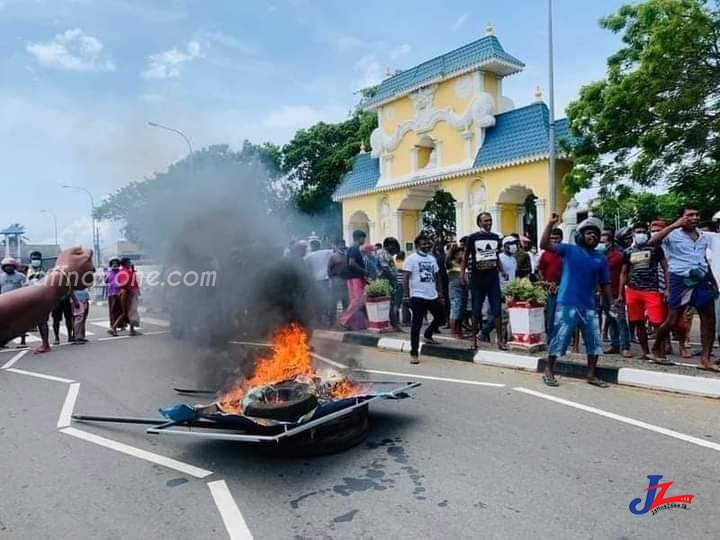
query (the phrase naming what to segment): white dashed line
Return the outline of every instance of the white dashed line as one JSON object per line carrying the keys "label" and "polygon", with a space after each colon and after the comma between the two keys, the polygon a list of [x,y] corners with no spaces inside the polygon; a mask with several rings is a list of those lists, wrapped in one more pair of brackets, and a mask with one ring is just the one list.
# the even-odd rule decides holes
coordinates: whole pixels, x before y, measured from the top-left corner
{"label": "white dashed line", "polygon": [[627,424],[683,441],[720,452],[720,444],[712,442],[679,432],[651,424],[635,419],[610,412],[590,406],[564,399],[521,387],[515,387],[513,390],[568,406],[577,409],[621,422]]}
{"label": "white dashed line", "polygon": [[366,369],[359,368],[352,371],[374,374],[404,377],[410,380],[415,379],[421,379],[452,383],[502,388],[507,385],[500,383],[494,383],[461,379],[448,378],[415,374],[413,373],[402,373],[386,371]]}
{"label": "white dashed line", "polygon": [[321,355],[315,353],[311,353],[313,357],[324,362],[329,364],[337,368],[342,369],[348,369],[349,366],[340,363],[332,360]]}
{"label": "white dashed line", "polygon": [[58,428],[65,428],[71,425],[71,420],[72,414],[78,395],[80,384],[76,382],[70,384],[63,406],[60,413],[57,425]]}
{"label": "white dashed line", "polygon": [[17,353],[7,362],[3,365],[0,369],[9,369],[29,351],[27,349]]}
{"label": "white dashed line", "polygon": [[48,375],[42,374],[40,373],[27,371],[14,368],[10,368],[5,370],[5,371],[38,378],[53,381],[67,384],[75,382],[74,380]]}
{"label": "white dashed line", "polygon": [[253,537],[224,479],[207,483],[214,501],[222,518],[223,522],[231,540],[252,540]]}
{"label": "white dashed line", "polygon": [[72,427],[68,427],[60,430],[63,433],[94,444],[134,457],[178,471],[196,478],[204,478],[212,474],[212,471],[207,470],[138,448],[122,443],[102,437]]}

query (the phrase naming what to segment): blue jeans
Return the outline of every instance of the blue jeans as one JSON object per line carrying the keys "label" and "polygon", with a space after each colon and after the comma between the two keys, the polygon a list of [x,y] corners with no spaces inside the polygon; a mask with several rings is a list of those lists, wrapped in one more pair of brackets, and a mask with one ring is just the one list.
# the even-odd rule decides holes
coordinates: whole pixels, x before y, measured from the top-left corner
{"label": "blue jeans", "polygon": [[557,294],[549,294],[546,301],[545,306],[545,329],[547,342],[550,343],[553,337],[554,333],[555,316],[557,305]]}
{"label": "blue jeans", "polygon": [[603,305],[605,313],[608,318],[608,331],[612,348],[618,350],[625,351],[630,349],[630,337],[629,326],[627,321],[625,304],[623,303],[618,308],[616,312],[616,317],[611,316],[608,314],[609,310],[607,306]]}
{"label": "blue jeans", "polygon": [[554,335],[549,347],[549,356],[560,357],[565,355],[576,329],[579,329],[584,342],[587,356],[599,356],[603,353],[600,332],[598,313],[596,309],[587,309],[558,304],[556,310],[554,329]]}

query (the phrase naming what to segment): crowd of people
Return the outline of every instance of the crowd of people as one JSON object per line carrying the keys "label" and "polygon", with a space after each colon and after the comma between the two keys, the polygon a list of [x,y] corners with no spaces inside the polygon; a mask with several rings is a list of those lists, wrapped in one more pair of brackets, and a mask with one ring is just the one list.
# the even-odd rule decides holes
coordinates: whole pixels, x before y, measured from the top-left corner
{"label": "crowd of people", "polygon": [[660,219],[614,231],[591,217],[579,224],[571,243],[565,239],[555,214],[540,240],[540,253],[526,237],[514,233],[504,237],[493,231],[492,215],[482,212],[477,219],[478,230],[456,242],[452,237],[443,241],[421,232],[415,239],[413,252],[407,256],[396,238],[388,237],[381,243],[371,244],[363,230],[353,231],[353,243],[349,248],[340,240],[331,248],[317,240],[296,243],[287,253],[303,258],[325,298],[316,317],[319,323],[342,330],[365,330],[368,326],[364,288],[372,279],[386,279],[392,287],[390,321],[393,330],[403,332],[410,325],[411,363],[418,362],[420,334],[429,312],[431,319],[423,334],[426,343],[436,343],[434,336],[445,325],[457,339],[471,339],[470,349],[476,349],[480,340],[490,342],[494,331],[498,348],[507,349],[508,324],[503,291],[511,280],[523,277],[542,284],[548,294],[545,306],[545,326],[549,355],[544,380],[550,387],[558,384],[553,371],[556,360],[571,348],[576,353],[583,341],[588,359],[588,380],[595,385],[605,386],[594,374],[600,354],[618,354],[631,359],[631,342],[639,343],[641,359],[661,364],[670,363],[666,355],[674,353],[670,337],[677,338],[680,356],[689,357],[688,335],[695,313],[699,316],[702,347],[699,369],[720,370],[710,355],[716,334],[720,340],[720,306],[714,275],[720,271],[720,211],[711,222],[701,223],[698,211],[687,207],[680,218],[671,225]]}
{"label": "crowd of people", "polygon": [[[41,342],[34,352],[38,354],[51,352],[50,328],[52,328],[52,345],[59,345],[61,341],[61,325],[63,325],[67,342],[76,345],[82,345],[88,342],[86,328],[90,308],[91,298],[88,288],[69,288],[55,300],[49,311],[49,316],[40,317],[40,321],[32,325],[38,332]],[[139,335],[135,328],[139,323],[137,308],[137,301],[139,294],[139,285],[131,260],[127,258],[122,259],[112,258],[103,278],[103,297],[107,300],[109,313],[109,333],[116,337],[118,331],[130,326],[130,335]],[[43,268],[43,257],[41,252],[35,250],[29,254],[29,266],[21,265],[14,257],[5,257],[0,262],[0,295],[6,295],[13,291],[42,285],[48,271]],[[20,341],[16,348],[27,348],[27,329],[23,329],[19,335]],[[0,342],[0,347],[7,348],[7,342]]]}

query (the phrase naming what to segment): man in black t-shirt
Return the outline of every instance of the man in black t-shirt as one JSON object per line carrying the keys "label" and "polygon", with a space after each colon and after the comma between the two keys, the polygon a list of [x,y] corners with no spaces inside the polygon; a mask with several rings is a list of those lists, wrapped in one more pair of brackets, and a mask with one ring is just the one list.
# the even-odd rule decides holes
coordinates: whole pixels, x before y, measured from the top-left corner
{"label": "man in black t-shirt", "polygon": [[[500,236],[491,230],[493,224],[492,217],[487,211],[478,215],[476,222],[480,230],[470,235],[467,239],[465,253],[461,268],[460,278],[464,284],[466,277],[466,269],[470,269],[470,287],[472,303],[472,337],[473,341],[472,350],[477,349],[477,338],[478,330],[482,316],[482,309],[486,297],[489,303],[491,316],[494,321],[498,337],[498,346],[502,351],[507,349],[502,323],[500,275],[507,279],[507,275],[504,270],[498,256],[501,248],[501,241]],[[485,338],[489,340],[489,335],[484,334]]]}
{"label": "man in black t-shirt", "polygon": [[366,233],[360,229],[353,232],[353,245],[348,249],[346,257],[347,265],[345,271],[349,300],[349,305],[345,310],[338,318],[339,325],[345,329],[359,330],[363,330],[367,328],[367,319],[363,312],[364,304],[364,288],[368,276],[361,250],[361,246],[366,242]]}

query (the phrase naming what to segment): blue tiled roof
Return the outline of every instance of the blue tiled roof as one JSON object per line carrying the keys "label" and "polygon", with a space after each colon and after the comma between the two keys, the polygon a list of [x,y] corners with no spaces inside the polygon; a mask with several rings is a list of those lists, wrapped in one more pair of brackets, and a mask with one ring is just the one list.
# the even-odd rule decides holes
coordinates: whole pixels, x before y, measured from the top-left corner
{"label": "blue tiled roof", "polygon": [[[544,103],[535,103],[527,106],[496,115],[496,125],[486,131],[485,140],[476,157],[473,167],[487,167],[547,153],[549,140],[549,110]],[[555,120],[556,148],[560,147],[558,140],[568,136],[568,119]]]}
{"label": "blue tiled roof", "polygon": [[417,66],[401,72],[385,80],[378,86],[376,94],[363,104],[367,107],[372,106],[406,90],[419,86],[424,82],[439,77],[443,77],[474,65],[493,60],[501,61],[515,67],[518,71],[526,65],[505,51],[496,36],[490,35],[447,53],[422,63]]}
{"label": "blue tiled roof", "polygon": [[356,156],[351,171],[345,175],[340,185],[334,194],[334,198],[338,198],[355,193],[371,189],[376,185],[380,175],[379,168],[379,159],[370,157],[370,153],[361,153]]}
{"label": "blue tiled roof", "polygon": [[[496,115],[496,126],[487,129],[483,145],[476,156],[473,167],[478,168],[492,167],[527,158],[546,155],[548,151],[549,135],[549,111],[545,103],[536,103]],[[377,158],[371,158],[369,152],[357,156],[350,172],[346,174],[334,195],[336,199],[371,189],[375,187],[379,178],[379,162]],[[568,119],[555,120],[556,148],[559,148],[559,140],[568,137]]]}

